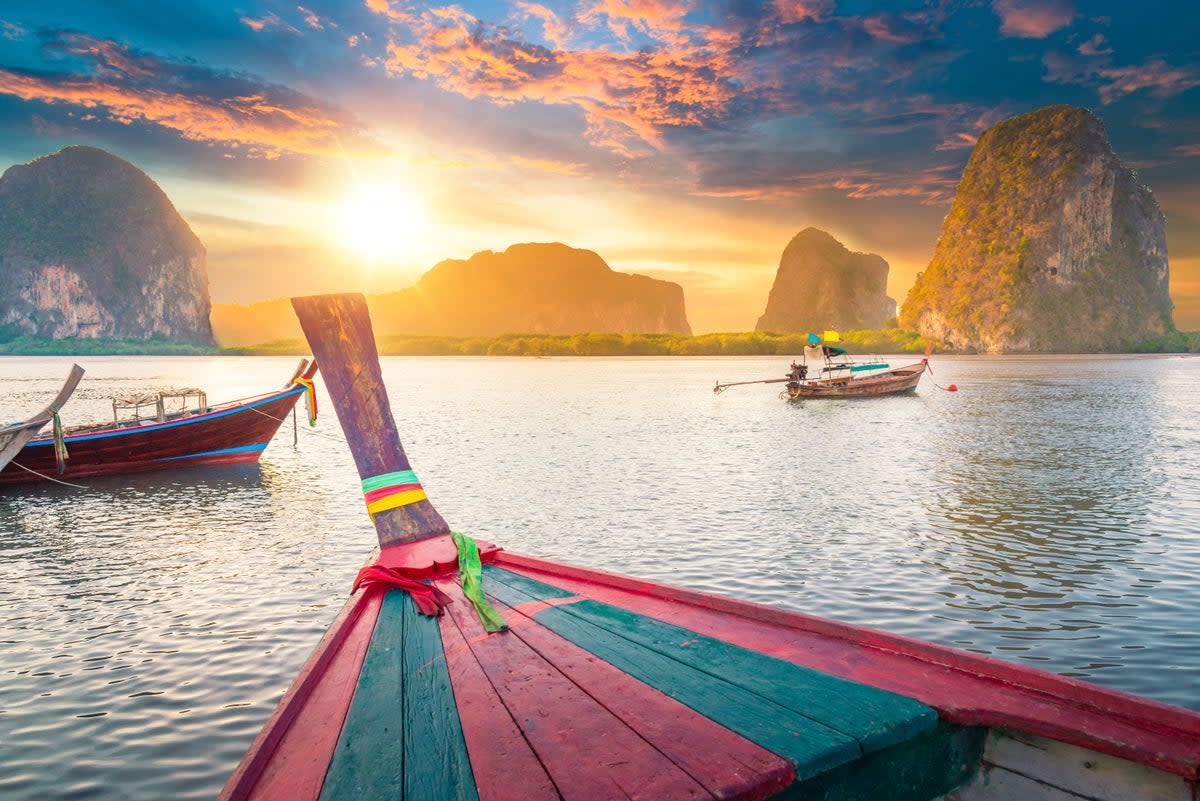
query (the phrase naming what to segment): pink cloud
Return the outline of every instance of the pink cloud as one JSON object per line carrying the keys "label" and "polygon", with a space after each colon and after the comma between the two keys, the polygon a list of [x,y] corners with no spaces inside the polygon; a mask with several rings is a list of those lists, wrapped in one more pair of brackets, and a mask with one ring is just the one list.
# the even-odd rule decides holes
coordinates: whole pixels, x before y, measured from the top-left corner
{"label": "pink cloud", "polygon": [[1140,66],[1100,69],[1096,73],[1106,84],[1100,87],[1099,91],[1102,103],[1109,104],[1128,94],[1143,90],[1147,90],[1158,97],[1168,97],[1180,94],[1200,85],[1200,76],[1195,69],[1170,66],[1159,58]]}
{"label": "pink cloud", "polygon": [[805,21],[824,22],[834,10],[835,5],[832,0],[772,0],[772,5],[776,16],[782,24],[793,24]]}
{"label": "pink cloud", "polygon": [[570,36],[570,28],[554,11],[540,4],[523,2],[517,2],[516,7],[528,18],[533,18],[539,20],[543,29],[543,39],[552,47],[558,48],[566,45]]}
{"label": "pink cloud", "polygon": [[148,56],[135,54],[116,43],[73,34],[60,43],[67,51],[94,59],[94,74],[50,77],[0,68],[0,93],[28,101],[83,109],[84,119],[91,115],[119,124],[151,123],[176,132],[181,138],[226,147],[248,158],[274,159],[289,153],[331,156],[342,156],[344,143],[360,138],[362,128],[349,117],[288,91],[240,80],[234,93],[215,98],[210,91],[213,85],[229,86],[229,76],[209,75],[215,83],[206,85],[204,76],[181,79],[178,65]]}
{"label": "pink cloud", "polygon": [[964,132],[959,132],[948,138],[936,146],[935,150],[941,151],[973,148],[979,139],[976,135]]}
{"label": "pink cloud", "polygon": [[1072,58],[1061,53],[1049,52],[1042,58],[1047,71],[1045,80],[1049,82],[1095,87],[1102,104],[1108,105],[1136,92],[1146,91],[1158,97],[1170,97],[1178,95],[1200,85],[1200,71],[1190,66],[1180,67],[1170,65],[1161,59],[1154,59],[1144,64],[1119,67]]}
{"label": "pink cloud", "polygon": [[1002,20],[1001,33],[1006,36],[1039,39],[1044,38],[1070,24],[1075,14],[1073,3],[1062,0],[994,0],[993,8]]}
{"label": "pink cloud", "polygon": [[911,198],[923,205],[945,205],[953,200],[960,177],[961,167],[957,165],[936,166],[910,173],[878,170],[867,167],[850,167],[788,175],[774,175],[765,180],[739,185],[717,187],[694,193],[702,196],[764,200],[780,200],[822,191],[835,191],[848,197],[858,199]]}
{"label": "pink cloud", "polygon": [[302,6],[297,6],[297,11],[304,17],[305,23],[311,30],[321,31],[325,29],[325,25],[320,16],[314,12]]}
{"label": "pink cloud", "polygon": [[278,30],[297,35],[300,35],[300,31],[271,12],[260,18],[244,17],[240,18],[241,22],[253,31],[258,32],[269,29],[274,30]]}
{"label": "pink cloud", "polygon": [[1106,47],[1106,40],[1103,34],[1098,33],[1090,39],[1081,44],[1078,49],[1079,54],[1087,56],[1108,55],[1113,52],[1111,47]]}
{"label": "pink cloud", "polygon": [[626,156],[660,146],[664,126],[697,126],[722,118],[745,88],[734,79],[753,80],[733,62],[729,33],[701,26],[685,25],[686,5],[656,0],[605,0],[588,8],[587,18],[594,23],[653,33],[662,43],[659,48],[630,51],[596,47],[575,49],[553,48],[525,41],[505,29],[486,24],[457,7],[427,9],[402,29],[398,29],[388,47],[388,69],[394,73],[435,81],[439,86],[471,98],[486,97],[500,104],[528,101],[574,106],[584,111],[589,141]]}

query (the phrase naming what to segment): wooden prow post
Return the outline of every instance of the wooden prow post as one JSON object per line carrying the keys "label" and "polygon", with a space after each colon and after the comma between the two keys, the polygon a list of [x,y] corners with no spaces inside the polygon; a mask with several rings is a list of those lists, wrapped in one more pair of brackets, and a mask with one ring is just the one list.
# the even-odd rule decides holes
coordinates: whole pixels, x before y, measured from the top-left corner
{"label": "wooden prow post", "polygon": [[[326,386],[362,479],[412,469],[400,441],[382,377],[378,354],[365,297],[356,293],[292,298],[292,302],[316,362],[320,364]],[[442,517],[427,499],[403,506],[378,512],[374,517],[379,544],[384,548],[451,533]]]}

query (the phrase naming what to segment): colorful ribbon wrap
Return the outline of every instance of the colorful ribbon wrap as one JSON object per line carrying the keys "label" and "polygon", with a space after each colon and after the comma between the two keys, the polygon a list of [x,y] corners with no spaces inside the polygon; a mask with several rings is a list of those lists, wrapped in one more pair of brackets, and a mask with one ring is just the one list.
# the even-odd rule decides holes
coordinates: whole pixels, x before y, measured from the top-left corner
{"label": "colorful ribbon wrap", "polygon": [[404,470],[378,475],[363,479],[362,489],[369,514],[373,522],[376,514],[382,511],[396,508],[428,499],[413,470]]}
{"label": "colorful ribbon wrap", "polygon": [[309,425],[315,427],[318,413],[315,386],[313,379],[305,377],[300,377],[296,379],[295,383],[304,387]]}

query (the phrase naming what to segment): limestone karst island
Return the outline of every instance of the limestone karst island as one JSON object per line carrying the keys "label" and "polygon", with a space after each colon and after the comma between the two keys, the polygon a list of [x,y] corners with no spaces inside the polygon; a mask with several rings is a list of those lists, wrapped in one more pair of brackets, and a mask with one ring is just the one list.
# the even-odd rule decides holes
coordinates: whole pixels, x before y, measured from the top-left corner
{"label": "limestone karst island", "polygon": [[[806,225],[782,249],[775,276],[752,332],[693,336],[686,309],[687,285],[612,270],[600,254],[559,243],[527,243],[438,262],[407,289],[369,296],[379,335],[399,352],[532,354],[795,352],[799,333],[829,329],[847,331],[847,347],[917,351],[930,341],[941,351],[976,353],[1086,353],[1193,349],[1197,338],[1175,330],[1164,217],[1151,190],[1113,153],[1100,120],[1082,108],[1051,106],[1003,121],[984,132],[973,149],[927,266],[898,303],[887,294],[887,253],[853,253],[830,232]],[[134,165],[94,147],[75,146],[8,169],[0,180],[0,345],[4,352],[205,351],[221,346],[244,352],[300,352],[300,331],[283,296],[245,306],[211,302],[206,269],[206,249],[157,184]]]}

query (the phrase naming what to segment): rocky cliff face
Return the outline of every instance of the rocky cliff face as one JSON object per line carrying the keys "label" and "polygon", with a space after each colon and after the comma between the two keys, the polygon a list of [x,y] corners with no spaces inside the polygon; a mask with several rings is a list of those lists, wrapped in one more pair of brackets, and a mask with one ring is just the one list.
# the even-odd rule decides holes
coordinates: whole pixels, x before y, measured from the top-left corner
{"label": "rocky cliff face", "polygon": [[488,336],[512,333],[572,334],[583,332],[628,333],[690,333],[681,286],[671,282],[612,271],[595,252],[554,244],[515,244],[502,253],[483,251],[466,260],[448,260],[438,263],[411,288],[370,299],[377,330],[398,333],[458,336]]}
{"label": "rocky cliff face", "polygon": [[1099,352],[1120,350],[1172,328],[1164,216],[1151,193],[1113,154],[1101,122],[1087,110],[1059,105],[1012,118],[989,129],[980,138],[965,170],[929,267],[919,275],[902,308],[900,324],[959,349],[983,352]]}
{"label": "rocky cliff face", "polygon": [[785,248],[766,307],[756,326],[757,331],[798,332],[835,329],[849,330],[882,328],[889,319],[895,316],[896,302],[885,294],[889,265],[878,255],[852,252],[826,232],[810,227],[797,234]]}
{"label": "rocky cliff face", "polygon": [[0,179],[0,333],[51,338],[157,339],[204,344],[212,343],[205,249],[159,187],[137,167],[100,149],[77,146],[8,169]]}

